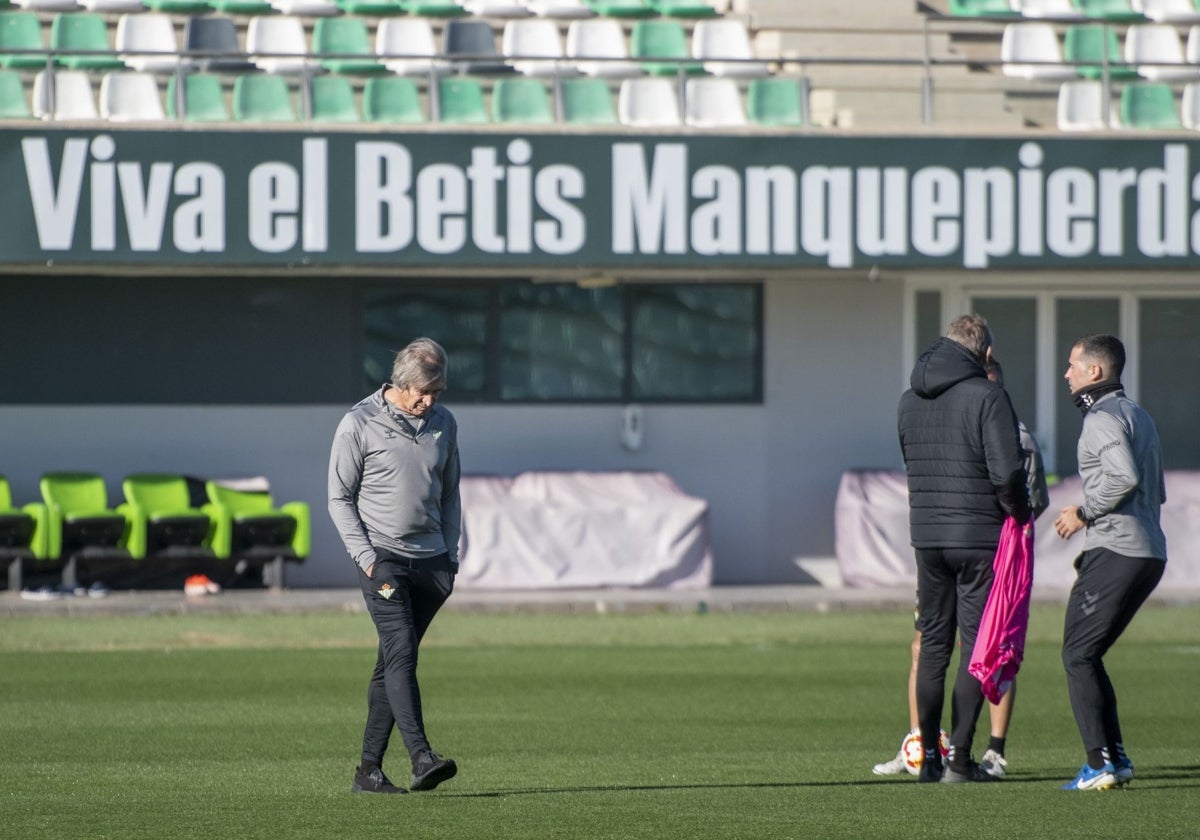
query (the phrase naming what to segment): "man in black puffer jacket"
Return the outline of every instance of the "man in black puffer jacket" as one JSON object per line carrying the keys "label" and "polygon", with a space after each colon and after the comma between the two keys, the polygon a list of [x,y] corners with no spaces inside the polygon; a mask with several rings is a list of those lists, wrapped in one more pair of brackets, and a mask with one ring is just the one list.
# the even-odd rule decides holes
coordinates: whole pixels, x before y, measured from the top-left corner
{"label": "man in black puffer jacket", "polygon": [[[984,700],[979,682],[967,672],[969,661],[993,577],[992,566],[1003,523],[1008,514],[1025,524],[1031,517],[1016,416],[1006,391],[988,379],[985,366],[992,353],[992,336],[985,320],[976,314],[955,318],[945,335],[920,356],[911,375],[911,388],[899,399],[898,428],[909,491],[911,541],[916,553],[922,645],[918,663],[917,699],[924,756],[919,782],[993,781],[970,757],[975,728]],[[944,768],[937,746],[945,691],[945,679],[957,629],[961,647],[960,664],[953,688],[949,765]]]}

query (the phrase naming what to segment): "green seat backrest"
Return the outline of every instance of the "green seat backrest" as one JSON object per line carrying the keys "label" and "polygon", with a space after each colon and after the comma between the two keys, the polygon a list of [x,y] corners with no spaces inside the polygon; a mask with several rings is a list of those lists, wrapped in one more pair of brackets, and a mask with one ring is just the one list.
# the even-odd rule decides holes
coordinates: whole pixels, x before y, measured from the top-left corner
{"label": "green seat backrest", "polygon": [[211,9],[228,14],[254,15],[275,13],[275,9],[265,0],[207,0],[207,4]]}
{"label": "green seat backrest", "polygon": [[269,493],[240,491],[218,485],[211,481],[206,483],[206,491],[210,502],[221,505],[228,509],[234,517],[248,515],[269,514],[275,512],[272,499]]}
{"label": "green seat backrest", "polygon": [[514,123],[545,124],[554,122],[555,118],[546,88],[540,80],[531,78],[505,78],[496,81],[492,94],[492,115],[495,122]]}
{"label": "green seat backrest", "polygon": [[1102,65],[1106,54],[1111,78],[1127,78],[1136,76],[1136,70],[1123,62],[1120,40],[1115,29],[1105,24],[1075,24],[1067,27],[1063,42],[1064,60],[1069,63],[1083,63],[1087,66],[1078,66],[1074,69],[1081,76],[1088,78],[1100,78],[1104,75]]}
{"label": "green seat backrest", "polygon": [[397,15],[402,14],[404,10],[398,0],[336,0],[337,6],[344,12],[349,14],[378,16]]}
{"label": "green seat backrest", "polygon": [[201,14],[209,10],[208,0],[143,0],[143,5],[154,11],[172,14]]}
{"label": "green seat backrest", "polygon": [[717,14],[716,8],[702,0],[649,0],[649,4],[659,15],[689,18],[711,17]]}
{"label": "green seat backrest", "polygon": [[613,17],[647,17],[656,14],[655,10],[644,0],[587,0],[587,5],[598,15]]}
{"label": "green seat backrest", "polygon": [[484,104],[482,87],[477,79],[466,77],[448,77],[438,79],[440,119],[444,123],[467,124],[488,123],[488,116]]}
{"label": "green seat backrest", "polygon": [[121,485],[126,501],[136,505],[151,513],[158,511],[184,511],[192,508],[191,500],[186,481],[182,476],[169,474],[134,474],[126,477]]}
{"label": "green seat backrest", "polygon": [[[104,18],[98,14],[82,12],[60,12],[53,19],[50,31],[50,45],[52,49],[71,51],[112,51]],[[60,65],[73,68],[124,67],[123,62],[114,55],[91,55],[63,56],[55,59]]]}
{"label": "green seat backrest", "polygon": [[24,88],[19,74],[12,70],[0,70],[0,119],[18,119],[31,117],[31,112],[25,97]]}
{"label": "green seat backrest", "polygon": [[374,60],[369,37],[364,21],[356,16],[320,17],[314,25],[312,40],[312,52],[315,56],[332,55],[343,55],[362,56],[362,58],[336,58],[322,59],[322,64],[334,72],[347,72],[382,71],[386,69]]}
{"label": "green seat backrest", "polygon": [[[632,57],[641,61],[646,72],[658,75],[675,75],[679,70],[681,65],[676,61],[690,58],[687,35],[681,23],[674,20],[639,20],[633,24],[630,36],[630,52]],[[683,65],[685,72],[694,73],[703,72],[703,67],[695,63],[687,63]],[[652,61],[655,59],[666,59],[669,61]]]}
{"label": "green seat backrest", "polygon": [[1120,103],[1120,115],[1122,124],[1127,127],[1142,129],[1178,129],[1183,127],[1176,104],[1173,91],[1169,84],[1154,82],[1127,84],[1122,91]]}
{"label": "green seat backrest", "polygon": [[363,111],[365,119],[369,122],[411,124],[424,123],[426,120],[416,85],[410,78],[388,76],[368,79],[363,88]]}
{"label": "green seat backrest", "polygon": [[562,105],[564,122],[571,124],[592,125],[615,124],[618,120],[607,82],[599,78],[566,79],[562,83]]}
{"label": "green seat backrest", "polygon": [[1128,21],[1145,20],[1144,16],[1133,8],[1130,0],[1074,0],[1075,7],[1091,18],[1098,18],[1117,21]]}
{"label": "green seat backrest", "polygon": [[0,66],[19,68],[27,68],[44,67],[46,63],[45,55],[29,54],[22,55],[5,54],[5,50],[44,50],[45,46],[43,40],[39,20],[36,13],[23,11],[9,11],[0,14]]}
{"label": "green seat backrest", "polygon": [[312,119],[317,122],[329,122],[348,123],[359,122],[360,118],[355,104],[353,89],[348,79],[340,76],[322,76],[313,78],[311,91]]}
{"label": "green seat backrest", "polygon": [[451,2],[447,0],[398,0],[402,10],[410,14],[429,17],[449,17],[467,14],[467,10],[458,2]]}
{"label": "green seat backrest", "polygon": [[251,122],[292,122],[297,120],[286,80],[280,76],[266,74],[260,75],[248,74],[236,77],[233,90],[233,113],[236,120]]}
{"label": "green seat backrest", "polygon": [[800,87],[797,80],[783,77],[753,79],[747,89],[747,114],[751,122],[765,126],[802,126],[803,118]]}
{"label": "green seat backrest", "polygon": [[104,511],[108,509],[106,488],[103,477],[94,473],[58,472],[44,474],[40,481],[40,489],[45,502],[52,507],[58,507],[63,513]]}
{"label": "green seat backrest", "polygon": [[1019,17],[1020,13],[1013,9],[1009,0],[949,0],[949,10],[952,15],[972,17]]}
{"label": "green seat backrest", "polygon": [[[214,74],[196,73],[183,76],[183,119],[188,122],[214,122],[227,121],[231,118],[225,102],[220,77]],[[168,80],[166,104],[167,115],[172,118],[178,118],[177,107],[177,90],[178,76],[174,74]]]}

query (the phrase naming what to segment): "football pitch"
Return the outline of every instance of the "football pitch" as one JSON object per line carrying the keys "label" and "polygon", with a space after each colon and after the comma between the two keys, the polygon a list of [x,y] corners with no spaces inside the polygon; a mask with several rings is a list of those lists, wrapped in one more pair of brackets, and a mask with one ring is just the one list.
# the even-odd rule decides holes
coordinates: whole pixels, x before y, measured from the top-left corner
{"label": "football pitch", "polygon": [[[1061,792],[1083,760],[1058,654],[1063,607],[1035,605],[1008,748],[1009,778],[991,785],[917,785],[912,777],[875,777],[871,765],[894,755],[907,728],[905,696],[912,612],[583,615],[442,613],[423,645],[420,671],[429,733],[435,748],[459,761],[460,775],[434,792],[387,797],[349,794],[366,706],[366,680],[375,658],[373,631],[365,614],[16,617],[0,618],[0,837],[7,838],[562,838],[1120,838],[1197,838],[1200,829],[1200,606],[1146,607],[1108,658],[1138,779],[1125,791]],[[397,735],[386,771],[399,783],[407,783],[406,758]],[[975,753],[986,746],[986,711]]]}

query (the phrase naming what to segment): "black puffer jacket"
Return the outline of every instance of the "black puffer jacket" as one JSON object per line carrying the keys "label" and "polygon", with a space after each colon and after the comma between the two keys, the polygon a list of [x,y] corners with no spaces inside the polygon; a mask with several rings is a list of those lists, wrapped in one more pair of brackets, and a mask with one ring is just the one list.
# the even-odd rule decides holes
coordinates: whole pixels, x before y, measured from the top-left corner
{"label": "black puffer jacket", "polygon": [[912,546],[919,548],[996,548],[1006,513],[1014,515],[1021,523],[1029,520],[1030,512],[1016,417],[1005,389],[988,380],[983,366],[961,344],[942,337],[919,358],[911,376],[911,387],[900,399],[898,414],[899,438],[907,472]]}

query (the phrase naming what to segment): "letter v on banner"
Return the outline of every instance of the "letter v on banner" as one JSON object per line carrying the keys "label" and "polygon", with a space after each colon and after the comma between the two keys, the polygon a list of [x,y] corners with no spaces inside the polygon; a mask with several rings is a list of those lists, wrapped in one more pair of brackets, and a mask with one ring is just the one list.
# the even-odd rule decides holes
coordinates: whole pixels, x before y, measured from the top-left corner
{"label": "letter v on banner", "polygon": [[40,248],[49,251],[67,251],[72,247],[82,187],[88,143],[86,139],[76,138],[65,140],[56,190],[54,182],[47,140],[43,138],[26,138],[21,141],[28,186]]}

